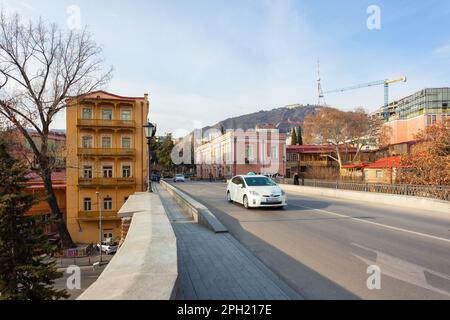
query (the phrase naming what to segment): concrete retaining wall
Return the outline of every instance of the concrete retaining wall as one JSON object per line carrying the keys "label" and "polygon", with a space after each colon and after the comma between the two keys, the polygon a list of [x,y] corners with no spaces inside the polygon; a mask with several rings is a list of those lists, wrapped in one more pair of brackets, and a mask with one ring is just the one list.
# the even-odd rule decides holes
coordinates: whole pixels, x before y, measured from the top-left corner
{"label": "concrete retaining wall", "polygon": [[213,213],[203,205],[179,189],[169,184],[163,180],[161,180],[160,183],[163,188],[168,191],[178,204],[187,212],[191,214],[194,221],[205,226],[213,231],[217,233],[221,233],[228,232],[227,228],[217,219]]}
{"label": "concrete retaining wall", "polygon": [[332,189],[330,188],[323,188],[282,184],[280,185],[285,191],[302,194],[323,196],[335,198],[359,201],[369,202],[377,204],[382,204],[414,209],[421,209],[448,214],[450,214],[450,206],[449,202],[432,199],[408,196],[388,194],[356,191]]}
{"label": "concrete retaining wall", "polygon": [[163,206],[157,194],[145,193],[137,193],[131,196],[119,212],[119,217],[133,217],[130,228],[123,244],[100,276],[78,299],[83,300],[167,300],[175,297],[177,289],[178,270],[177,265],[177,251],[176,238]]}

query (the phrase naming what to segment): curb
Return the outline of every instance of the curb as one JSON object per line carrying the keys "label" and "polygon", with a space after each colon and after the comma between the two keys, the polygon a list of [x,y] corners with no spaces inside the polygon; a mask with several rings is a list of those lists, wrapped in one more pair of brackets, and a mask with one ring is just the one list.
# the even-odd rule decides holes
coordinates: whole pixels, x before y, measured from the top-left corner
{"label": "curb", "polygon": [[228,229],[224,226],[210,210],[206,207],[183,192],[179,189],[171,185],[165,181],[161,179],[160,184],[175,200],[183,209],[187,211],[191,214],[194,221],[205,226],[211,230],[216,233],[228,233]]}

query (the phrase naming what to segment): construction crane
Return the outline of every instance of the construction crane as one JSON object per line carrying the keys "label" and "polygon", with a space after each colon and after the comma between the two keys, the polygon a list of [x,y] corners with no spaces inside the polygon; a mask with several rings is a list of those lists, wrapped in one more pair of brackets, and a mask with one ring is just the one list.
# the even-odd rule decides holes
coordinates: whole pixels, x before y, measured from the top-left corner
{"label": "construction crane", "polygon": [[371,82],[363,84],[356,85],[339,89],[332,90],[324,92],[323,95],[332,93],[348,91],[362,88],[375,86],[384,85],[384,105],[383,116],[386,121],[389,117],[389,113],[388,109],[389,105],[389,85],[394,83],[401,82],[406,82],[408,78],[404,77],[401,77],[397,79],[388,79]]}

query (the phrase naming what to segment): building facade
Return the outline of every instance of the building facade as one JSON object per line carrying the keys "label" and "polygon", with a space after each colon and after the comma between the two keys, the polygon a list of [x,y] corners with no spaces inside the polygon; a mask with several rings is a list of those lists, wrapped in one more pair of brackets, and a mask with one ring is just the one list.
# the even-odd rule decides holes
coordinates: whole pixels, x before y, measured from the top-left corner
{"label": "building facade", "polygon": [[[29,179],[26,183],[25,192],[34,195],[38,198],[37,203],[28,210],[27,215],[31,215],[44,221],[48,221],[51,219],[52,213],[48,203],[44,183],[41,177],[33,172],[26,176]],[[60,171],[56,171],[52,173],[52,184],[59,208],[65,220],[66,216],[66,173],[64,169]],[[58,231],[55,225],[51,224],[47,224],[44,230],[45,233],[49,235],[54,235],[58,237],[57,233]]]}
{"label": "building facade", "polygon": [[102,238],[120,238],[120,220],[117,216],[117,212],[131,194],[145,190],[145,186],[147,174],[147,149],[143,126],[147,121],[149,105],[147,93],[142,97],[124,97],[102,91],[98,91],[90,94],[76,97],[67,100],[66,118],[67,126],[67,155],[66,159],[67,169],[67,227],[74,241],[78,243],[99,242],[100,226],[100,215],[102,228]]}
{"label": "building facade", "polygon": [[389,127],[390,135],[390,144],[396,144],[414,140],[417,133],[422,130],[431,125],[444,121],[450,116],[450,111],[449,107],[450,99],[450,88],[428,88],[417,92],[396,102],[391,104],[395,108],[395,112],[390,112],[389,120],[384,125]]}
{"label": "building facade", "polygon": [[195,148],[195,162],[197,166],[197,178],[204,179],[214,178],[215,179],[228,179],[233,176],[250,172],[254,172],[259,174],[278,175],[284,175],[285,171],[286,150],[286,146],[285,142],[286,138],[285,134],[278,133],[274,126],[261,126],[253,130],[244,131],[240,130],[229,130],[224,134],[214,138],[208,142],[204,142],[199,146]]}

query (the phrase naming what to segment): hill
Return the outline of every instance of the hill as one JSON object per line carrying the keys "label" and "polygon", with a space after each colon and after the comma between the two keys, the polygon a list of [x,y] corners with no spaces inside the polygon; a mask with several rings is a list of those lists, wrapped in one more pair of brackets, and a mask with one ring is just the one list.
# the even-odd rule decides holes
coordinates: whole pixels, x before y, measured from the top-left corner
{"label": "hill", "polygon": [[282,134],[290,132],[292,128],[303,124],[304,118],[309,114],[316,115],[316,110],[321,107],[313,105],[292,105],[265,111],[261,111],[253,113],[230,118],[223,120],[212,126],[205,127],[204,130],[212,128],[221,129],[222,126],[224,130],[231,129],[244,129],[242,130],[254,129],[256,125],[267,124],[275,124]]}

